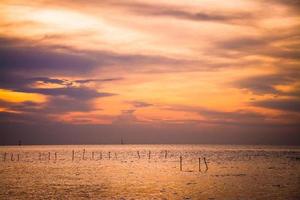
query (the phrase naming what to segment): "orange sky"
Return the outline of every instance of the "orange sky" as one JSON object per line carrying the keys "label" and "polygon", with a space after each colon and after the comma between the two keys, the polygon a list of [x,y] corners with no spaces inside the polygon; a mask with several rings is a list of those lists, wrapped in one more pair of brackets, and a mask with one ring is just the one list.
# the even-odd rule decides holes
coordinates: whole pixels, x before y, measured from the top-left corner
{"label": "orange sky", "polygon": [[3,115],[1,122],[15,121],[14,117],[6,117],[6,113],[17,113],[16,118],[29,115],[39,118],[40,112],[47,120],[70,124],[112,125],[117,124],[186,124],[193,123],[198,128],[229,123],[239,125],[294,126],[300,123],[300,72],[300,39],[299,35],[300,25],[299,4],[292,1],[277,0],[267,1],[253,0],[207,1],[180,1],[114,0],[92,1],[41,1],[3,0],[0,4],[0,52],[1,56],[0,99],[0,111]]}

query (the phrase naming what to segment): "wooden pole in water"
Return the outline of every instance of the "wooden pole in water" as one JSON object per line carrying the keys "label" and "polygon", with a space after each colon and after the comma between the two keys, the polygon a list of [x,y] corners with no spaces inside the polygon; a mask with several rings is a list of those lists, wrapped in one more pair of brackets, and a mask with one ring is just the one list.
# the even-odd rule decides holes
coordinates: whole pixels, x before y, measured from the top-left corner
{"label": "wooden pole in water", "polygon": [[73,149],[72,151],[72,161],[74,161],[75,155],[75,151]]}
{"label": "wooden pole in water", "polygon": [[6,161],[6,157],[7,153],[5,152],[3,157],[3,161]]}
{"label": "wooden pole in water", "polygon": [[12,156],[14,156],[12,152],[11,157],[11,161],[14,161],[14,157]]}
{"label": "wooden pole in water", "polygon": [[102,158],[102,152],[100,152],[100,161]]}
{"label": "wooden pole in water", "polygon": [[167,159],[168,151],[166,149],[165,154],[165,159]]}
{"label": "wooden pole in water", "polygon": [[208,167],[205,156],[204,158],[204,160],[206,167],[206,172],[208,169]]}
{"label": "wooden pole in water", "polygon": [[151,157],[151,151],[149,151],[148,154],[148,158],[150,161]]}
{"label": "wooden pole in water", "polygon": [[201,171],[201,158],[199,156],[199,168],[198,169],[200,173]]}
{"label": "wooden pole in water", "polygon": [[41,162],[41,153],[39,153],[39,159]]}
{"label": "wooden pole in water", "polygon": [[18,153],[17,155],[17,161],[21,160],[20,159],[20,155]]}
{"label": "wooden pole in water", "polygon": [[48,160],[51,160],[51,152],[48,152]]}
{"label": "wooden pole in water", "polygon": [[140,158],[140,154],[138,150],[137,153],[139,160]]}
{"label": "wooden pole in water", "polygon": [[92,160],[94,160],[94,152],[92,152]]}
{"label": "wooden pole in water", "polygon": [[57,159],[57,152],[55,152],[55,162]]}
{"label": "wooden pole in water", "polygon": [[108,152],[108,157],[110,161],[111,153],[112,152]]}
{"label": "wooden pole in water", "polygon": [[182,156],[180,156],[180,171],[182,171]]}
{"label": "wooden pole in water", "polygon": [[83,149],[82,160],[85,160],[85,149]]}

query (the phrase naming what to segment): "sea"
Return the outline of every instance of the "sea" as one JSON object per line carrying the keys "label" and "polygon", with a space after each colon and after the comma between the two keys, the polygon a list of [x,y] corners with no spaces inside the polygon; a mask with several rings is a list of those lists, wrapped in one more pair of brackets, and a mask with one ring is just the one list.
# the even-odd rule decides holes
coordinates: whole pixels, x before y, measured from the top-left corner
{"label": "sea", "polygon": [[199,200],[212,200],[216,199],[227,200],[300,200],[300,146],[294,146],[209,145],[208,145],[125,145],[44,145],[0,146],[0,199],[64,199],[137,200],[147,199],[182,200],[192,199]]}

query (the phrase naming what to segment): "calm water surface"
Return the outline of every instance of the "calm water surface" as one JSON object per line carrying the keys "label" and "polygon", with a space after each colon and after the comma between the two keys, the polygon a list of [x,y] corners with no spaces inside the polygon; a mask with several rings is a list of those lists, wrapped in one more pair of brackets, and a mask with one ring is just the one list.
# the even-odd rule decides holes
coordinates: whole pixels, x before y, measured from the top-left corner
{"label": "calm water surface", "polygon": [[[300,147],[270,146],[192,145],[81,145],[79,146],[20,146],[0,147],[0,199],[276,199],[300,199]],[[182,171],[180,171],[180,156],[182,156]],[[206,168],[204,157],[206,158],[208,170]],[[200,172],[199,169],[199,157],[200,161]]]}

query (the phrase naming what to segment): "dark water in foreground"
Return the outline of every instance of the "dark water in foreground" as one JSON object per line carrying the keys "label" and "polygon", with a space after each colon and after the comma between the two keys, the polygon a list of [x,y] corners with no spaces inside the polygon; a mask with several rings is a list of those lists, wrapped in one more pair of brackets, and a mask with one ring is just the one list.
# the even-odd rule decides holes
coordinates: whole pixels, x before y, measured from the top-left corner
{"label": "dark water in foreground", "polygon": [[[83,145],[81,146],[30,146],[0,147],[0,199],[271,199],[300,199],[300,147],[258,146],[183,145]],[[182,156],[182,171],[180,171],[180,156]],[[206,157],[208,171],[202,158]],[[200,167],[201,171],[199,173],[199,157],[201,158]],[[73,149],[75,153],[73,158]]]}

